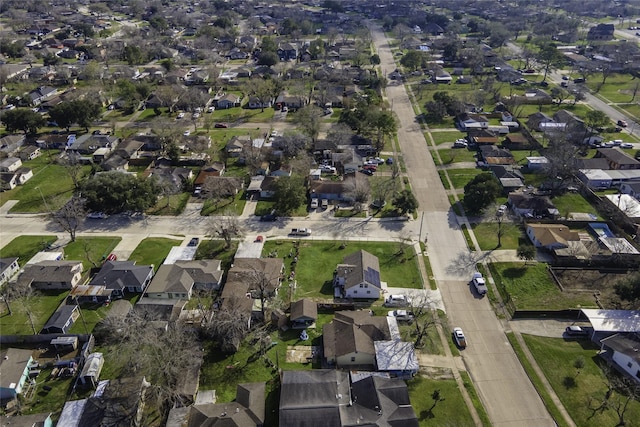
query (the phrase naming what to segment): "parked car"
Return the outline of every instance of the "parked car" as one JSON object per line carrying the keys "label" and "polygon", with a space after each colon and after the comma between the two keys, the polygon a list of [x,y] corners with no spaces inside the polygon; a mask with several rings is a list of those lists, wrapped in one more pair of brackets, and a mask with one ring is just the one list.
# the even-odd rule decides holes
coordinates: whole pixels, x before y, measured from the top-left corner
{"label": "parked car", "polygon": [[213,126],[216,128],[228,128],[228,124],[226,123],[217,123]]}
{"label": "parked car", "polygon": [[574,82],[574,83],[578,84],[585,83],[586,80],[583,78],[577,78],[573,80]]}
{"label": "parked car", "polygon": [[392,165],[394,161],[395,160],[391,157],[390,157],[386,159],[386,164],[388,165]]}
{"label": "parked car", "polygon": [[199,238],[195,237],[191,239],[187,245],[189,247],[194,247],[198,246],[199,242]]}
{"label": "parked car", "polygon": [[295,236],[310,236],[311,234],[311,230],[307,228],[292,228],[289,234]]}
{"label": "parked car", "polygon": [[207,112],[209,113],[213,113],[215,111],[215,107],[213,106],[211,106],[207,108]]}
{"label": "parked car", "polygon": [[102,212],[92,212],[87,215],[88,220],[89,219],[104,219],[108,218],[108,215]]}
{"label": "parked car", "polygon": [[617,123],[617,125],[623,127],[627,127],[628,125],[626,121],[624,120],[618,120]]}
{"label": "parked car", "polygon": [[185,117],[185,113],[184,112],[180,112],[180,114],[179,112],[176,118],[178,119],[181,119]]}
{"label": "parked car", "polygon": [[572,336],[586,336],[590,333],[589,332],[581,327],[576,325],[571,325],[573,326],[568,326],[565,330],[566,334]]}
{"label": "parked car", "polygon": [[327,209],[328,207],[328,199],[322,199],[321,202],[321,206],[323,210]]}
{"label": "parked car", "polygon": [[411,305],[411,298],[406,295],[400,294],[393,295],[389,295],[385,300],[384,305],[390,307],[405,307]]}
{"label": "parked car", "polygon": [[454,148],[466,148],[468,147],[468,143],[466,141],[462,140],[458,140],[454,142],[453,147]]}
{"label": "parked car", "polygon": [[377,171],[377,165],[373,164],[365,164],[362,168],[366,170]]}
{"label": "parked car", "polygon": [[627,149],[633,148],[633,144],[631,143],[621,143],[620,146],[620,148]]}
{"label": "parked car", "polygon": [[472,279],[471,281],[479,295],[484,295],[487,293],[487,289],[486,282],[484,278],[481,273],[477,272],[473,274]]}
{"label": "parked car", "polygon": [[107,256],[106,261],[116,261],[117,259],[117,255],[113,253],[112,253]]}
{"label": "parked car", "polygon": [[317,198],[313,198],[311,199],[310,208],[313,209],[317,209],[319,205],[318,200]]}
{"label": "parked car", "polygon": [[190,130],[186,130],[183,132],[183,136],[190,136],[190,132],[191,134]]}
{"label": "parked car", "polygon": [[500,205],[497,210],[496,215],[497,216],[503,216],[506,212],[508,208],[506,205]]}
{"label": "parked car", "polygon": [[320,168],[321,172],[325,173],[329,173],[333,174],[337,171],[335,167],[328,165],[321,165]]}
{"label": "parked car", "polygon": [[387,317],[395,317],[397,321],[403,321],[410,322],[414,320],[414,316],[412,312],[403,309],[399,310],[394,310],[388,311]]}
{"label": "parked car", "polygon": [[453,329],[453,333],[454,339],[458,347],[462,348],[466,348],[467,345],[465,336],[461,328],[460,327],[456,327]]}
{"label": "parked car", "polygon": [[288,112],[288,108],[287,106],[283,106],[281,110],[283,112]]}
{"label": "parked car", "polygon": [[374,173],[374,171],[369,169],[361,169],[360,172],[367,175],[372,176]]}

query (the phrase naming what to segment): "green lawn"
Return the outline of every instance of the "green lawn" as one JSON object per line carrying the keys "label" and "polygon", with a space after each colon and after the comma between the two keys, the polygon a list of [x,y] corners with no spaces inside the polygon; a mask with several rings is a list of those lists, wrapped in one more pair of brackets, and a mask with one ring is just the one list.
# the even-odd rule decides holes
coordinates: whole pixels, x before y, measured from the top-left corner
{"label": "green lawn", "polygon": [[[474,162],[477,160],[474,156],[477,152],[466,149],[440,149],[438,153],[442,161],[442,165],[446,165],[458,162]],[[433,152],[433,158],[437,165],[439,164],[437,157]]]}
{"label": "green lawn", "polygon": [[168,196],[164,196],[159,199],[155,206],[146,211],[149,215],[167,215],[171,216],[178,215],[183,211],[191,196],[189,192],[184,192]]}
{"label": "green lawn", "polygon": [[504,221],[501,225],[497,222],[483,222],[476,224],[472,224],[472,229],[480,246],[481,250],[493,250],[498,248],[498,233],[499,227],[501,227],[502,236],[500,249],[517,249],[520,243],[524,241],[522,232],[518,225]]}
{"label": "green lawn", "polygon": [[[597,354],[598,348],[587,340],[567,340],[560,338],[551,338],[523,335],[526,343],[554,390],[573,419],[578,426],[617,426],[618,418],[613,408],[595,412],[588,408],[600,405],[607,391],[607,381],[599,365],[601,361]],[[628,425],[636,424],[632,420],[640,420],[640,402],[632,399],[625,415]],[[622,399],[618,391],[614,391],[609,403],[614,403]],[[584,367],[578,371],[574,366],[574,361],[580,358],[584,361]]]}
{"label": "green lawn", "polygon": [[[453,145],[454,141],[458,139],[466,137],[466,134],[458,131],[452,132],[454,131],[443,131],[439,132],[435,131],[431,131],[431,135],[436,145],[448,144]],[[427,140],[429,140],[427,136]]]}
{"label": "green lawn", "polygon": [[237,215],[241,215],[244,209],[246,202],[246,193],[242,191],[237,193],[234,197],[230,197],[220,201],[215,204],[209,199],[205,199],[201,213],[203,216],[224,214],[229,210],[233,212]]}
{"label": "green lawn", "polygon": [[224,240],[202,240],[199,245],[196,252],[196,259],[217,259],[221,261],[221,268],[226,270],[230,267],[239,242],[233,241],[230,248],[225,248]]}
{"label": "green lawn", "polygon": [[82,261],[85,271],[95,267],[99,267],[106,258],[117,245],[121,241],[121,237],[78,237],[75,242],[68,243],[64,250],[66,260],[77,260]]}
{"label": "green lawn", "polygon": [[[630,103],[638,100],[637,95],[635,100],[633,99],[633,88],[637,80],[629,74],[612,74],[608,76],[604,85],[600,87],[597,93],[608,100],[615,103]],[[598,75],[595,75],[588,79],[586,83],[590,90],[595,91],[602,82],[602,74]]]}
{"label": "green lawn", "polygon": [[512,332],[506,334],[515,352],[532,383],[541,397],[547,409],[559,427],[567,427],[567,425],[559,410],[552,399],[551,396],[546,390],[540,378],[527,358],[522,348]]}
{"label": "green lawn", "polygon": [[503,299],[507,300],[511,299],[517,308],[523,310],[558,310],[579,307],[591,307],[595,306],[592,295],[585,293],[569,294],[560,290],[553,281],[547,269],[546,264],[525,265],[524,263],[494,263],[490,264],[491,273],[501,294]]}
{"label": "green lawn", "polygon": [[[19,186],[12,190],[4,192],[0,192],[0,205],[4,204],[7,200],[20,200],[11,210],[11,212],[25,212],[29,213],[40,212],[46,212],[62,205],[71,197],[74,187],[70,176],[63,166],[52,163],[52,158],[53,152],[44,151],[42,155],[36,159],[24,162],[22,166],[32,169],[34,176],[22,186]],[[83,169],[83,173],[87,174],[91,167],[86,165]],[[55,154],[59,153],[55,150]]]}
{"label": "green lawn", "polygon": [[18,262],[21,267],[28,261],[37,253],[45,249],[57,240],[57,236],[28,236],[25,235],[17,237],[0,249],[0,258],[5,258],[18,257]]}
{"label": "green lawn", "polygon": [[181,240],[165,238],[146,238],[139,244],[129,257],[129,260],[136,261],[136,265],[153,265],[155,270],[157,270],[164,260],[173,246],[178,246],[181,244]]}
{"label": "green lawn", "polygon": [[[296,276],[297,288],[295,292],[295,298],[309,297],[332,298],[333,294],[333,273],[337,264],[342,262],[345,256],[362,249],[366,250],[379,258],[381,274],[381,280],[387,282],[390,287],[422,288],[422,283],[417,264],[417,257],[411,247],[406,248],[404,256],[398,254],[398,244],[377,242],[350,242],[342,250],[338,235],[335,241],[301,241],[299,248],[299,255],[296,270]],[[289,264],[288,256],[293,250],[294,241],[266,241],[263,250],[263,256],[272,255],[285,258],[285,264]]]}
{"label": "green lawn", "polygon": [[[473,420],[454,379],[432,379],[417,375],[414,379],[407,381],[408,390],[411,403],[418,418],[420,426],[436,426],[440,425],[463,426],[474,426]],[[445,399],[434,404],[433,393],[439,389],[440,397]]]}
{"label": "green lawn", "polygon": [[[446,171],[455,189],[462,189],[470,181],[477,175],[483,172],[482,170],[478,169],[452,169]],[[443,180],[443,184],[445,184],[445,188],[447,188],[446,180]]]}
{"label": "green lawn", "polygon": [[[42,369],[37,379],[37,386],[35,394],[31,402],[27,403],[28,413],[53,413],[52,419],[58,418],[66,401],[71,398],[71,389],[75,380],[75,377],[65,378],[50,378],[53,367]],[[50,391],[43,390],[44,385],[50,387]]]}
{"label": "green lawn", "polygon": [[552,198],[552,201],[558,210],[561,216],[567,217],[570,212],[590,213],[599,216],[597,210],[585,199],[579,193],[566,193],[562,195]]}
{"label": "green lawn", "polygon": [[[3,335],[29,335],[40,332],[50,317],[56,310],[69,293],[65,290],[59,291],[36,291],[33,295],[16,300],[10,301],[11,315],[7,311],[6,303],[2,303],[0,307],[0,329]],[[33,329],[29,317],[29,311],[31,314],[31,319],[33,322]]]}

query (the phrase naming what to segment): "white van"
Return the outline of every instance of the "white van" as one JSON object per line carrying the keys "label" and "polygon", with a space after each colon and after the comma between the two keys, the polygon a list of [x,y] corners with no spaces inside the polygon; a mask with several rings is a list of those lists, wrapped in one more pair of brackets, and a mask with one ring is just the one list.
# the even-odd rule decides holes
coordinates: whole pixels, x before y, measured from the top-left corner
{"label": "white van", "polygon": [[411,304],[411,300],[408,296],[399,294],[397,295],[389,295],[385,301],[384,305],[386,306],[393,307],[405,307]]}
{"label": "white van", "polygon": [[328,207],[328,200],[326,199],[322,199],[321,204],[322,209],[327,209]]}
{"label": "white van", "polygon": [[319,205],[318,203],[318,199],[317,198],[313,198],[311,199],[310,208],[313,209],[317,209]]}

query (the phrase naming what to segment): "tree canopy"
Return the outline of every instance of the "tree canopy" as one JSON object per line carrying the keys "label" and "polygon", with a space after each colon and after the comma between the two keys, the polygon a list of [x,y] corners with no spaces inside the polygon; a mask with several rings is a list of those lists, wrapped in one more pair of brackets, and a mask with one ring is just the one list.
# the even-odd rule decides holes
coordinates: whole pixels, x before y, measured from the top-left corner
{"label": "tree canopy", "polygon": [[306,192],[302,178],[298,176],[284,176],[277,179],[274,184],[274,199],[278,212],[285,213],[289,213],[306,203]]}
{"label": "tree canopy", "polygon": [[49,112],[51,119],[55,121],[59,127],[68,129],[75,123],[76,123],[87,131],[92,122],[100,117],[101,110],[99,105],[91,100],[85,99],[78,99],[70,101],[63,102],[54,106]]}
{"label": "tree canopy", "polygon": [[500,184],[493,174],[489,172],[484,172],[480,174],[464,186],[464,199],[463,199],[465,207],[470,213],[479,213],[486,207],[494,203],[501,191],[501,187]]}
{"label": "tree canopy", "polygon": [[39,128],[45,125],[45,121],[42,115],[27,108],[17,108],[15,109],[6,111],[1,115],[1,120],[5,125],[7,132],[23,131],[26,135],[33,135],[37,134]]}
{"label": "tree canopy", "polygon": [[133,175],[119,172],[106,172],[98,174],[86,181],[82,187],[82,195],[86,202],[87,209],[91,211],[99,211],[107,213],[117,213],[128,211],[143,212],[156,204],[161,188],[154,178],[139,178]]}

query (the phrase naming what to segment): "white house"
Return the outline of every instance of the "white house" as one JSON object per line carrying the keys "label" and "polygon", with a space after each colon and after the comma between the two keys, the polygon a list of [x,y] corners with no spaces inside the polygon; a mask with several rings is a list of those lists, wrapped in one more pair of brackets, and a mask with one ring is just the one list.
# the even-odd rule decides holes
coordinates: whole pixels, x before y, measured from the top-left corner
{"label": "white house", "polygon": [[338,264],[335,271],[334,282],[335,294],[346,298],[367,299],[376,299],[380,298],[381,288],[380,271],[378,258],[364,250],[361,250],[344,257],[342,264]]}
{"label": "white house", "polygon": [[579,169],[579,179],[592,189],[605,189],[611,187],[612,180],[610,176],[604,170],[598,169]]}
{"label": "white house", "polygon": [[636,382],[640,382],[640,340],[637,339],[634,334],[616,334],[600,340],[601,346],[601,350],[600,355],[608,361],[615,363],[620,369],[628,374],[630,378],[633,378]]}
{"label": "white house", "polygon": [[625,183],[621,184],[620,189],[621,193],[630,195],[630,196],[640,200],[640,181],[638,182],[633,182]]}

